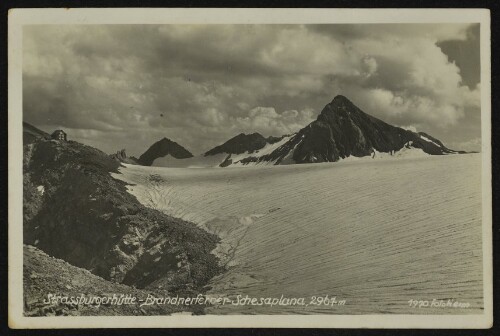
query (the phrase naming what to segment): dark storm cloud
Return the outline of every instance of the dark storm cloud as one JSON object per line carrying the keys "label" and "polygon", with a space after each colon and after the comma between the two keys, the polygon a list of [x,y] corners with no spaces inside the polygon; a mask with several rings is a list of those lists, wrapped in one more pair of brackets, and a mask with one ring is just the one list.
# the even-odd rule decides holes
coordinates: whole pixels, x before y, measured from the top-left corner
{"label": "dark storm cloud", "polygon": [[67,128],[73,138],[111,152],[126,147],[131,154],[138,155],[159,138],[166,136],[180,143],[195,153],[202,152],[238,133],[259,131],[265,135],[279,135],[296,131],[309,123],[336,94],[344,94],[367,112],[388,122],[428,131],[446,141],[470,143],[479,136],[479,88],[474,85],[473,73],[479,74],[478,64],[461,55],[465,47],[476,50],[477,34],[473,25],[224,25],[209,26],[189,25],[151,25],[33,26],[25,28],[23,82],[24,119],[47,130],[57,127]]}
{"label": "dark storm cloud", "polygon": [[465,84],[472,88],[474,88],[480,81],[480,36],[480,24],[473,24],[467,31],[467,38],[465,41],[455,40],[444,41],[437,44],[449,58],[457,64],[461,71],[462,78]]}
{"label": "dark storm cloud", "polygon": [[446,41],[452,39],[459,39],[463,40],[467,34],[467,30],[470,25],[458,24],[431,24],[427,23],[417,24],[361,24],[357,25],[345,24],[326,24],[308,25],[310,29],[329,35],[348,44],[352,41],[368,39],[377,40],[382,40],[391,39],[396,40],[405,38],[427,38],[436,41]]}

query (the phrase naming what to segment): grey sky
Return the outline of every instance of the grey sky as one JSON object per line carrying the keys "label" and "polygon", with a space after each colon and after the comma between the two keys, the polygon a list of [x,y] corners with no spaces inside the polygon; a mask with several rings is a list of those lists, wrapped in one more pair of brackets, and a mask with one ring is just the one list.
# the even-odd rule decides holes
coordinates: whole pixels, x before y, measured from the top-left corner
{"label": "grey sky", "polygon": [[452,148],[476,150],[480,145],[479,24],[401,24],[365,25],[105,25],[29,26],[24,28],[23,67],[23,100],[24,120],[47,131],[59,128],[67,130],[69,138],[91,145],[110,153],[125,147],[129,155],[139,155],[160,138],[167,137],[179,143],[195,154],[203,152],[239,133],[257,131],[266,136],[291,133],[307,125],[336,94],[343,94],[365,111],[389,123],[426,132],[435,136]]}

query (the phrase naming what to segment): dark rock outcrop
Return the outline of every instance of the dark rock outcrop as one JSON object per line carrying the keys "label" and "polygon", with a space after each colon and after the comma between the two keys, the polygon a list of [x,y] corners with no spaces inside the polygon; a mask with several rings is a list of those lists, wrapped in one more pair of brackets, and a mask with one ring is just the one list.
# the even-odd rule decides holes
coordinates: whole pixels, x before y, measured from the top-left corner
{"label": "dark rock outcrop", "polygon": [[123,149],[118,151],[117,152],[116,154],[112,154],[111,157],[118,161],[122,162],[123,160],[127,159],[126,151],[127,150]]}
{"label": "dark rock outcrop", "polygon": [[163,138],[155,143],[144,153],[139,157],[138,162],[142,165],[151,166],[156,159],[168,155],[170,155],[175,158],[180,159],[189,158],[194,156],[189,151],[177,143],[167,138]]}
{"label": "dark rock outcrop", "polygon": [[119,162],[121,162],[131,164],[139,164],[138,159],[132,156],[133,157],[128,157],[125,149],[123,149],[118,151],[116,152],[118,153],[112,154],[111,153],[110,157]]}

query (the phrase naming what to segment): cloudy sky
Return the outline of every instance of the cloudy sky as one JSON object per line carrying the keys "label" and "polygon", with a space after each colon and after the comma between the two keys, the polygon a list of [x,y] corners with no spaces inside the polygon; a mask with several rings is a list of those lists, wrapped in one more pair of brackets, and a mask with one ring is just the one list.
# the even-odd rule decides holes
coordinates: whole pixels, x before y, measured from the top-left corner
{"label": "cloudy sky", "polygon": [[297,131],[315,119],[322,108],[338,94],[344,95],[366,112],[394,125],[426,132],[440,139],[452,149],[480,150],[480,95],[479,24],[359,24],[355,25],[62,25],[25,26],[23,33],[23,100],[24,120],[44,130],[66,129],[69,138],[94,146],[110,154],[125,147],[128,154],[138,156],[157,140],[167,137],[179,143],[195,154],[201,153],[239,133],[259,132],[265,136],[287,134]]}

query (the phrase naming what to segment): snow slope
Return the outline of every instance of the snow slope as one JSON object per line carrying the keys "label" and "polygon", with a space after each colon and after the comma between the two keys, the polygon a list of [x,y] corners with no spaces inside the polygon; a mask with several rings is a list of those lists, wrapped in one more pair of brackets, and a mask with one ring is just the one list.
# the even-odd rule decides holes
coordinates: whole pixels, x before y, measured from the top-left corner
{"label": "snow slope", "polygon": [[[239,294],[255,297],[305,297],[330,295],[347,301],[345,306],[240,306],[226,305],[208,309],[211,314],[371,314],[388,313],[411,314],[458,314],[481,313],[483,307],[482,282],[481,209],[480,153],[442,156],[407,157],[391,160],[345,160],[341,162],[277,166],[262,166],[228,169],[193,169],[146,167],[127,165],[116,177],[133,184],[127,188],[143,203],[178,217],[192,221],[221,237],[223,243],[214,251],[229,268],[226,273],[212,280],[210,294],[234,297]],[[451,299],[469,303],[471,308],[410,308],[409,299],[420,300]]]}
{"label": "snow slope", "polygon": [[425,136],[421,134],[419,134],[420,138],[435,145],[439,147],[441,147],[441,145],[433,141]]}
{"label": "snow slope", "polygon": [[169,155],[155,159],[152,166],[157,167],[166,167],[189,168],[201,168],[218,167],[220,163],[224,161],[228,154],[218,154],[211,156],[206,156],[201,155],[183,159],[178,159],[173,157]]}

